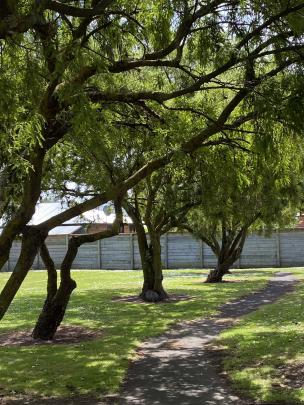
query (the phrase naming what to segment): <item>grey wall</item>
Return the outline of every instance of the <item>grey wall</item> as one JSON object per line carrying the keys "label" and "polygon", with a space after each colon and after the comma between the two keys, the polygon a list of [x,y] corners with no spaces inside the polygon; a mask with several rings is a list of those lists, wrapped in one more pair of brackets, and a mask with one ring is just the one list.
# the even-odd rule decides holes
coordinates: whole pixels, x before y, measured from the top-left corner
{"label": "grey wall", "polygon": [[[283,231],[274,233],[270,238],[254,234],[248,236],[240,260],[235,263],[235,267],[275,267],[304,266],[304,230]],[[111,238],[89,244],[82,245],[74,262],[73,268],[78,269],[137,269],[141,267],[140,258],[136,236],[131,234],[122,234]],[[168,233],[162,237],[162,259],[164,268],[209,268],[215,265],[216,261],[213,253],[207,245],[187,234]],[[47,239],[48,248],[55,264],[59,267],[67,248],[68,236],[52,236]],[[3,270],[8,271],[12,270],[17,261],[20,250],[20,242],[15,242],[11,251],[10,259]],[[33,269],[44,269],[43,262],[38,255],[33,265]]]}

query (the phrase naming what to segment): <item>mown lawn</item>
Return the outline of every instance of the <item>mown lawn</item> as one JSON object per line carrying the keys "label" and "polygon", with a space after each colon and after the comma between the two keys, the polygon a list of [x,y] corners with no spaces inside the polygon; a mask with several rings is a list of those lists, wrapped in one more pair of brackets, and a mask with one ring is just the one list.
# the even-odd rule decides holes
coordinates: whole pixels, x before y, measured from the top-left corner
{"label": "mown lawn", "polygon": [[287,269],[301,279],[294,292],[286,295],[274,304],[264,306],[260,310],[245,317],[237,326],[222,333],[216,344],[223,346],[227,355],[224,362],[225,369],[236,388],[255,399],[269,403],[304,404],[304,269]]}
{"label": "mown lawn", "polygon": [[[113,393],[117,391],[136,348],[140,342],[149,337],[165,331],[169,326],[179,321],[208,316],[216,312],[218,306],[232,299],[248,293],[254,289],[262,288],[275,269],[261,270],[236,270],[227,279],[237,282],[217,285],[210,285],[202,283],[204,271],[192,270],[165,271],[165,287],[169,292],[194,296],[194,300],[165,304],[146,304],[115,302],[110,301],[113,296],[135,294],[139,292],[142,279],[140,271],[74,271],[73,275],[77,282],[78,287],[73,296],[65,318],[65,324],[79,325],[103,330],[104,336],[98,340],[69,345],[54,345],[14,347],[0,347],[0,394],[19,393],[59,396],[64,396],[91,393]],[[10,330],[31,329],[44,301],[46,278],[45,272],[31,272],[0,326],[0,334]],[[0,273],[0,288],[4,283],[9,274]]]}

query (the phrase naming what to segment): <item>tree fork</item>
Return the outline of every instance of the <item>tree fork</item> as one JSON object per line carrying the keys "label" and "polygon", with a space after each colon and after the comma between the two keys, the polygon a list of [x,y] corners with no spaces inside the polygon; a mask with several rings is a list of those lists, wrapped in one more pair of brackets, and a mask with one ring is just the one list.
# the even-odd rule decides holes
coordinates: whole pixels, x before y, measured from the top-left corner
{"label": "tree fork", "polygon": [[44,306],[40,314],[32,334],[33,339],[52,340],[58,328],[62,321],[71,295],[73,291],[77,286],[76,282],[71,278],[70,271],[73,262],[77,254],[79,245],[77,242],[76,236],[70,239],[67,252],[61,266],[61,280],[60,285],[54,296],[46,299]]}
{"label": "tree fork", "polygon": [[[33,339],[51,340],[55,337],[56,332],[62,321],[72,293],[77,286],[76,282],[71,277],[71,270],[73,262],[77,254],[79,248],[82,244],[92,242],[117,235],[119,231],[123,218],[120,202],[114,202],[115,208],[116,218],[112,226],[112,229],[91,234],[87,234],[74,236],[70,239],[67,252],[61,265],[60,275],[61,279],[60,286],[51,300],[46,300],[45,304],[39,316],[32,334]],[[48,260],[48,256],[44,257]]]}

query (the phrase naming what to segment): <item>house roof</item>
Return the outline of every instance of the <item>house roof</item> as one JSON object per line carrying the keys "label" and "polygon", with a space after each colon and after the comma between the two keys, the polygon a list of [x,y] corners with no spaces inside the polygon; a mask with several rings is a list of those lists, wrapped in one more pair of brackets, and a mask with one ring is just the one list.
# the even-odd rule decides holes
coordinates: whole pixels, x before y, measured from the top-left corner
{"label": "house roof", "polygon": [[[71,234],[81,229],[83,225],[91,223],[106,224],[112,224],[115,219],[115,214],[110,212],[109,205],[105,204],[100,207],[86,212],[72,219],[67,221],[61,226],[56,227],[49,232],[49,235],[66,235]],[[29,224],[34,225],[38,225],[55,216],[63,212],[68,208],[67,204],[60,202],[41,202],[36,205],[35,212]],[[133,222],[124,211],[124,222],[129,224]],[[3,225],[0,223],[0,227]]]}
{"label": "house roof", "polygon": [[[67,221],[61,226],[56,227],[49,232],[49,235],[66,235],[74,233],[80,230],[83,225],[91,223],[106,224],[112,224],[115,219],[115,214],[110,212],[109,205],[105,204],[97,209],[93,209]],[[64,211],[69,207],[61,202],[51,202],[49,203],[38,203],[30,224],[37,225]],[[132,223],[131,219],[124,213],[124,223]]]}
{"label": "house roof", "polygon": [[[72,219],[65,222],[64,224],[73,224],[71,225],[80,224],[97,223],[112,224],[115,219],[115,214],[110,212],[108,204],[105,204],[98,208],[90,210]],[[31,221],[30,220],[30,224],[37,225],[64,211],[69,207],[61,202],[51,202],[49,203],[39,203],[36,205],[36,209]],[[124,211],[124,223],[132,223],[132,220],[128,216]]]}
{"label": "house roof", "polygon": [[82,225],[78,225],[80,226],[60,226],[56,227],[49,232],[50,237],[51,236],[60,235],[69,235],[74,233],[78,231],[82,228]]}

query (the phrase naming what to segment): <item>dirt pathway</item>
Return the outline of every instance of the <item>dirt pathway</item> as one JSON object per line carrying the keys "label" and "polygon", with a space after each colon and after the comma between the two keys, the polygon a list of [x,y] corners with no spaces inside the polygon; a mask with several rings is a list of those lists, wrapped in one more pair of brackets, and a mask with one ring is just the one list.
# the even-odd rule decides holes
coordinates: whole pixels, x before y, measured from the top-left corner
{"label": "dirt pathway", "polygon": [[210,319],[203,319],[187,323],[179,324],[166,333],[142,344],[138,351],[139,357],[130,367],[124,382],[120,396],[119,405],[215,405],[246,404],[234,394],[224,378],[218,374],[218,368],[204,347],[208,343],[218,336],[222,331],[232,325],[233,320],[248,313],[256,310],[262,305],[272,303],[282,295],[292,290],[297,281],[291,274],[279,272],[274,276],[263,290],[251,294],[243,298],[231,302],[220,307],[221,313]]}

